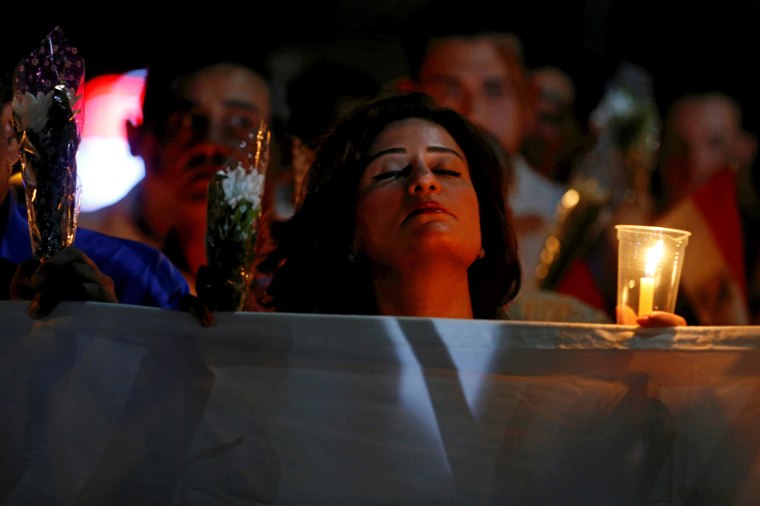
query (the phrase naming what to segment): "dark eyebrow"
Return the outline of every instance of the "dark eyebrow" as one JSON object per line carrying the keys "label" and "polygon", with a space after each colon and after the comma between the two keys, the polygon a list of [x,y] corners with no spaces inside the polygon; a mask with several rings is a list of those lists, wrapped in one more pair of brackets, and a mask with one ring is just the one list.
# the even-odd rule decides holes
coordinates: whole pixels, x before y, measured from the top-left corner
{"label": "dark eyebrow", "polygon": [[370,156],[365,164],[367,165],[376,159],[382,156],[389,154],[402,154],[406,153],[406,148],[388,148],[390,149],[382,150],[375,154]]}
{"label": "dark eyebrow", "polygon": [[432,146],[426,149],[427,152],[440,153],[447,153],[452,154],[457,157],[464,161],[464,157],[460,153],[453,149],[442,146]]}
{"label": "dark eyebrow", "polygon": [[[390,149],[383,150],[369,157],[367,164],[382,156],[389,154],[402,154],[406,153],[406,148],[388,148]],[[445,153],[452,154],[464,161],[464,159],[462,155],[453,149],[442,146],[431,146],[426,149],[426,152],[439,153]]]}

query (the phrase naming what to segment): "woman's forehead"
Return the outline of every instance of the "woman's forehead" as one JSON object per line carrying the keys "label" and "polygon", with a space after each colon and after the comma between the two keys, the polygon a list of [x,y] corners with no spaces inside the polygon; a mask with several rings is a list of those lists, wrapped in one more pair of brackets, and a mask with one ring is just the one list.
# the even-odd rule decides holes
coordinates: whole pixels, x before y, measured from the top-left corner
{"label": "woman's forehead", "polygon": [[448,146],[456,144],[455,140],[445,128],[439,124],[427,119],[419,118],[414,117],[391,122],[381,131],[375,139],[370,149],[373,150],[380,146],[385,147],[389,144],[398,144],[402,145],[421,142],[426,143],[441,143]]}

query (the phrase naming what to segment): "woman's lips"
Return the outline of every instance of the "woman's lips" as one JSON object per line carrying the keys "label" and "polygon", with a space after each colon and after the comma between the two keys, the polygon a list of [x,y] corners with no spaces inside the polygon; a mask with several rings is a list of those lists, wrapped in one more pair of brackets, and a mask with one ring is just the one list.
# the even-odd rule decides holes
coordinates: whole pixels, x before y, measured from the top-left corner
{"label": "woman's lips", "polygon": [[453,216],[453,215],[446,207],[439,203],[434,201],[424,201],[416,205],[412,211],[408,214],[404,220],[405,223],[410,220],[416,216],[423,214],[432,213],[443,213],[448,215]]}

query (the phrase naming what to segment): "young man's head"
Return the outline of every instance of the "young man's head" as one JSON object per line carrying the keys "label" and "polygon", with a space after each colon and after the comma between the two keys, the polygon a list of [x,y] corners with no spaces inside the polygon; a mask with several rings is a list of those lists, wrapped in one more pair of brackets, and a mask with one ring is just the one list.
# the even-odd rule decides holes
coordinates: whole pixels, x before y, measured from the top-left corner
{"label": "young man's head", "polygon": [[695,189],[709,180],[711,176],[721,169],[730,168],[736,170],[748,168],[754,159],[757,143],[756,139],[743,128],[741,110],[735,100],[728,95],[718,92],[705,92],[681,96],[673,102],[669,109],[663,133],[659,168],[661,174],[666,203],[665,207],[671,206]]}
{"label": "young man's head", "polygon": [[404,90],[425,92],[440,105],[451,108],[464,115],[496,137],[506,151],[512,155],[517,154],[527,133],[532,129],[534,113],[533,97],[523,61],[521,39],[507,28],[494,25],[486,15],[462,14],[433,3],[428,8],[418,12],[407,20],[402,33],[402,43],[409,67],[409,79],[399,81],[399,87]]}
{"label": "young man's head", "polygon": [[132,155],[140,156],[145,163],[146,184],[159,184],[180,213],[200,219],[205,217],[207,186],[210,177],[218,170],[249,132],[257,127],[261,119],[270,122],[272,113],[271,95],[267,77],[264,73],[250,66],[237,62],[220,60],[178,68],[167,68],[160,64],[149,67],[143,102],[143,116],[141,125],[126,124]]}

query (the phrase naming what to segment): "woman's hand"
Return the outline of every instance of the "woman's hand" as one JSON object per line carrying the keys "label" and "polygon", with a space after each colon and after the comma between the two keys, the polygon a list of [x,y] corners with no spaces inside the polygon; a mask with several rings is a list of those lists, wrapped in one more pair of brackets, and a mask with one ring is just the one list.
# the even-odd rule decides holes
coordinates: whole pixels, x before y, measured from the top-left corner
{"label": "woman's hand", "polygon": [[682,326],[686,326],[687,324],[685,319],[677,314],[663,311],[654,311],[649,314],[636,319],[636,324],[642,327],[663,327]]}
{"label": "woman's hand", "polygon": [[654,311],[647,315],[638,318],[634,311],[627,305],[617,305],[616,310],[617,321],[619,324],[632,325],[636,325],[649,328],[660,327],[687,326],[686,320],[677,314],[663,311]]}

